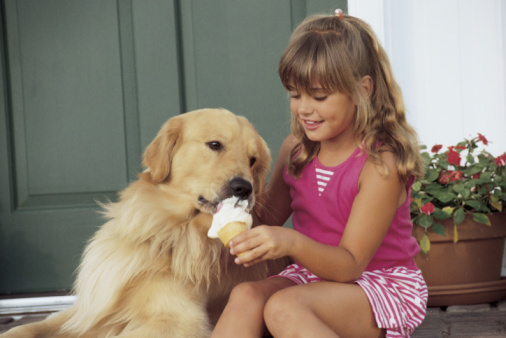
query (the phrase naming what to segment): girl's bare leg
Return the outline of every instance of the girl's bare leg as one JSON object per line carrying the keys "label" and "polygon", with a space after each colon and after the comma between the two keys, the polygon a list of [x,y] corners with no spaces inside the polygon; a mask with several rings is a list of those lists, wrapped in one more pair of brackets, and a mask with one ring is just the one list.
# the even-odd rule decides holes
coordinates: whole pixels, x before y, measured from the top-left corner
{"label": "girl's bare leg", "polygon": [[372,310],[365,292],[356,284],[352,284],[329,282],[318,282],[298,286],[280,291],[270,298],[265,307],[264,317],[268,329],[276,338],[289,337],[380,337],[384,335],[383,331],[377,327]]}
{"label": "girl's bare leg", "polygon": [[232,291],[227,304],[223,312],[216,325],[211,337],[217,337],[221,338],[230,337],[253,337],[257,338],[262,336],[265,330],[265,326],[263,318],[264,307],[267,301],[273,294],[282,289],[295,285],[292,281],[286,278],[281,277],[252,282],[248,282],[237,285]]}

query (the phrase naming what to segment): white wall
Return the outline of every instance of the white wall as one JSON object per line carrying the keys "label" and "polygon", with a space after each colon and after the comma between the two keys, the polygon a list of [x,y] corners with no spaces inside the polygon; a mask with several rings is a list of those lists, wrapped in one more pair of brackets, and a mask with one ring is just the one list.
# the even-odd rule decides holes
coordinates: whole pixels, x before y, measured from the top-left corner
{"label": "white wall", "polygon": [[486,136],[491,143],[488,149],[495,156],[506,152],[506,2],[499,0],[484,0],[479,2],[468,0],[348,0],[349,13],[363,19],[372,26],[390,57],[396,78],[403,91],[408,119],[418,132],[421,143],[431,146],[437,143],[449,146],[465,138],[474,137],[479,132]]}
{"label": "white wall", "polygon": [[[417,130],[421,143],[431,146],[435,144],[452,145],[465,138],[475,137],[478,132],[486,136],[490,143],[486,149],[496,157],[506,151],[506,1],[496,0],[484,0],[479,2],[470,0],[348,0],[348,13],[367,21],[373,28],[390,58],[395,76],[404,94],[408,120]],[[505,249],[502,275],[506,277],[506,253]]]}

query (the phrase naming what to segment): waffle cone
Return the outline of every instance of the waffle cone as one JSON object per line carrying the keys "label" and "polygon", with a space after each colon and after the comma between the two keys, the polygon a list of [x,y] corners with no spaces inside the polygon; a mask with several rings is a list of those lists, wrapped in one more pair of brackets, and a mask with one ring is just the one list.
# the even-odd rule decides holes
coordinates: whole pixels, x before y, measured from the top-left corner
{"label": "waffle cone", "polygon": [[229,223],[228,223],[224,226],[217,232],[218,236],[222,242],[227,248],[229,243],[235,236],[236,236],[242,232],[246,231],[248,229],[246,223],[242,222],[231,222]]}

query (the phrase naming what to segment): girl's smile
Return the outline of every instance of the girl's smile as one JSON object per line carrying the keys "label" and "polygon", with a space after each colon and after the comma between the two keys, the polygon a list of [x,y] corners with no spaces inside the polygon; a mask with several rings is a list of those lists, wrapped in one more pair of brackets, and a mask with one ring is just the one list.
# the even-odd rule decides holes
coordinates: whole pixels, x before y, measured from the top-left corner
{"label": "girl's smile", "polygon": [[321,121],[305,120],[304,119],[302,120],[305,126],[305,129],[314,130],[315,130],[322,125],[324,121]]}

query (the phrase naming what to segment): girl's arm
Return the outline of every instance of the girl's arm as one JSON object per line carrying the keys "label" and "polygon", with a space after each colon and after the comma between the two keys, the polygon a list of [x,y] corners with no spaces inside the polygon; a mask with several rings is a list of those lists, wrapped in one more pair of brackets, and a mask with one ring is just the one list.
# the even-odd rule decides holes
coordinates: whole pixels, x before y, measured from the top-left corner
{"label": "girl's arm", "polygon": [[354,201],[349,219],[341,241],[338,247],[322,244],[288,228],[259,227],[236,237],[232,247],[232,253],[237,253],[248,250],[252,250],[236,260],[237,263],[244,263],[248,266],[263,260],[278,258],[284,256],[290,256],[318,276],[328,280],[343,282],[353,282],[361,275],[379,247],[394,217],[396,210],[407,197],[403,184],[399,181],[395,164],[395,156],[389,152],[383,152],[381,156],[388,169],[388,176],[382,176],[374,164],[368,160],[365,164],[359,179],[359,191]]}
{"label": "girl's arm", "polygon": [[291,199],[289,191],[289,187],[285,184],[283,177],[283,171],[288,161],[290,152],[296,142],[296,140],[294,136],[290,134],[283,142],[280,148],[269,183],[267,185],[265,194],[259,203],[255,210],[259,218],[260,224],[283,225],[292,213],[291,206]]}

